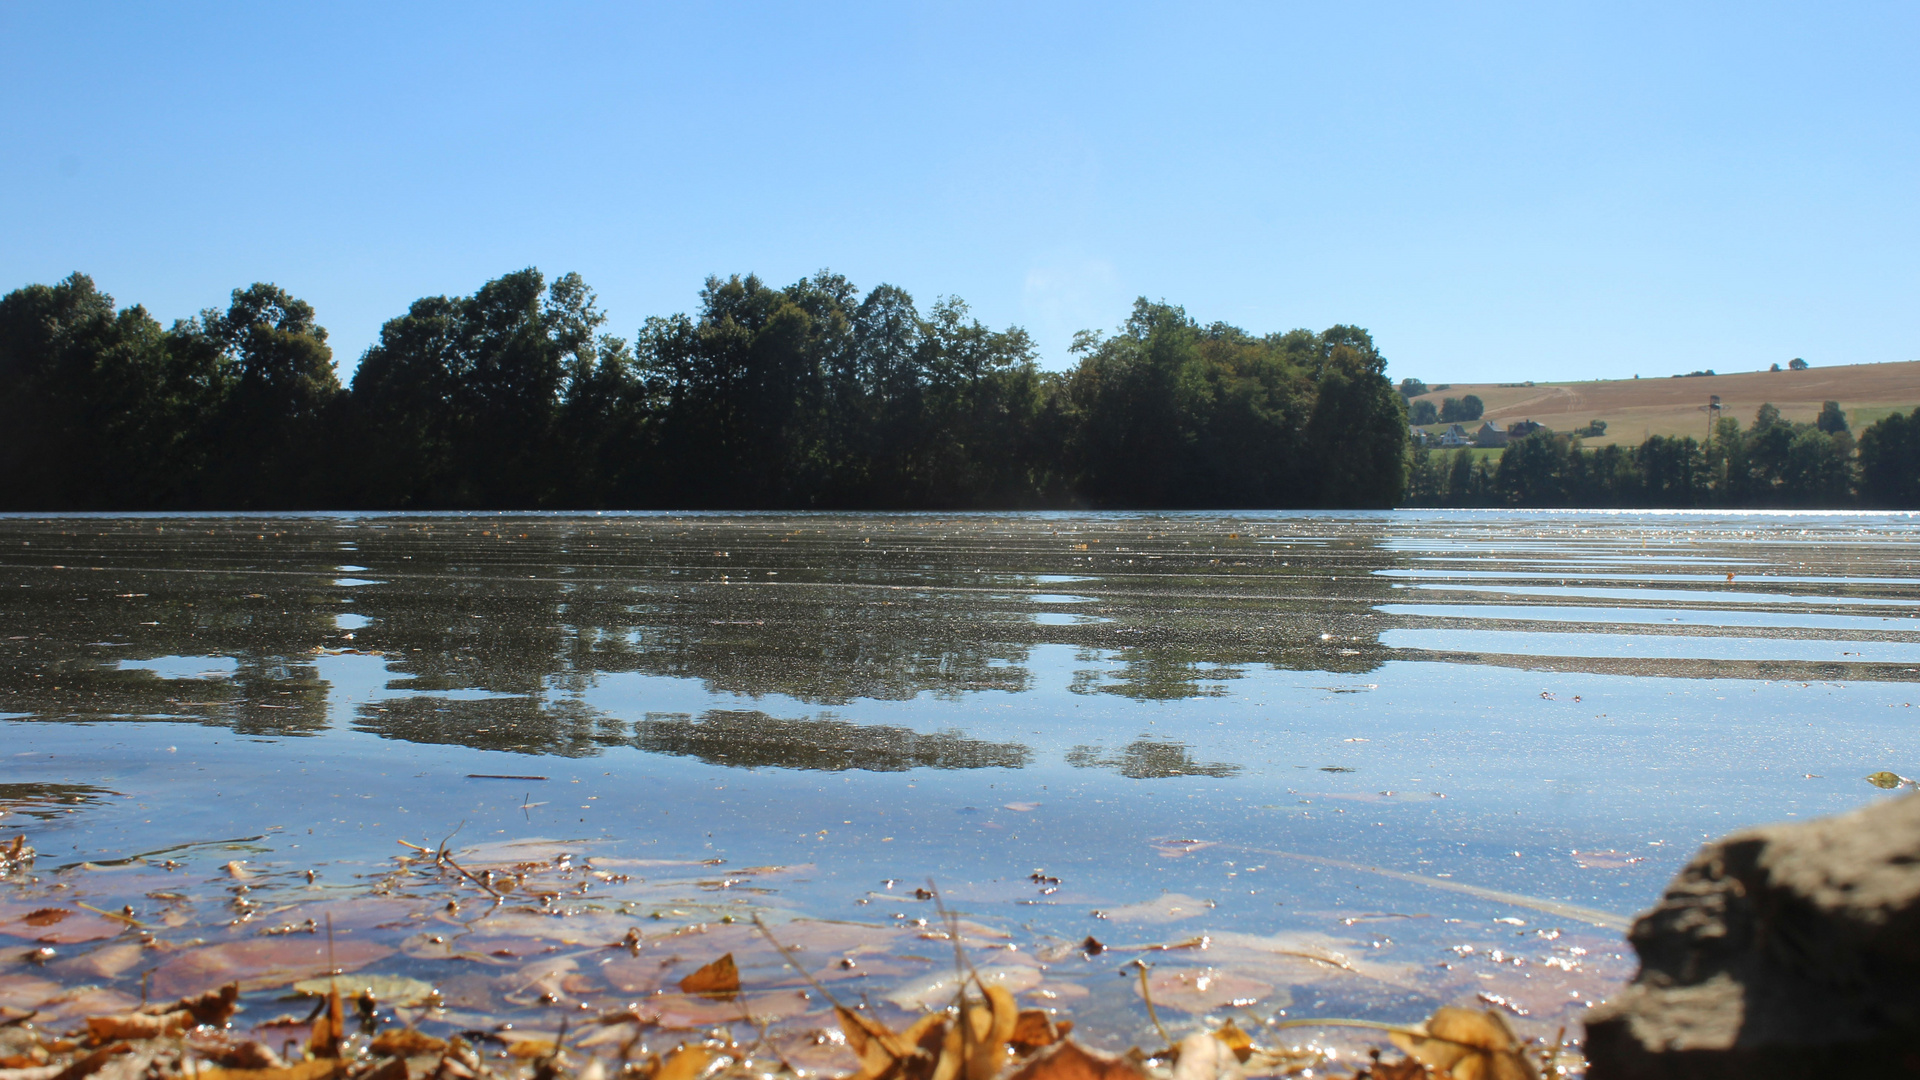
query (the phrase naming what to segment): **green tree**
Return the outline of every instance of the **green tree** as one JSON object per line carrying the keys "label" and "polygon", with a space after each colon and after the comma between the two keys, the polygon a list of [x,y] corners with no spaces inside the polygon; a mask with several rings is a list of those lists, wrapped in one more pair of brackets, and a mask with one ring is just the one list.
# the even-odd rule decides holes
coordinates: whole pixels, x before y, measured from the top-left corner
{"label": "green tree", "polygon": [[1869,505],[1884,508],[1920,508],[1920,408],[1916,408],[1911,415],[1893,414],[1867,427],[1861,434],[1859,444],[1860,494]]}
{"label": "green tree", "polygon": [[377,506],[532,507],[556,504],[570,490],[568,447],[558,428],[570,394],[603,399],[633,396],[638,388],[623,385],[625,342],[596,333],[605,320],[580,277],[568,274],[548,285],[538,270],[528,269],[488,282],[471,297],[431,297],[416,301],[405,315],[384,325],[378,342],[364,355],[352,385],[353,428],[360,446],[357,499]]}
{"label": "green tree", "polygon": [[177,324],[170,334],[176,349],[196,357],[211,356],[217,374],[219,403],[210,425],[212,454],[199,481],[199,503],[227,508],[284,508],[324,504],[327,424],[342,392],[325,329],[316,323],[314,308],[271,283],[233,290],[227,311],[208,309],[196,319]]}
{"label": "green tree", "polygon": [[218,374],[212,358],[175,345],[141,306],[121,309],[86,276],[76,273],[54,285],[30,285],[0,298],[0,431],[0,504],[15,509],[127,509],[181,505],[200,458],[203,432],[218,395]]}
{"label": "green tree", "polygon": [[1815,425],[1820,431],[1830,434],[1842,433],[1849,430],[1845,412],[1841,409],[1838,401],[1825,401],[1815,421]]}

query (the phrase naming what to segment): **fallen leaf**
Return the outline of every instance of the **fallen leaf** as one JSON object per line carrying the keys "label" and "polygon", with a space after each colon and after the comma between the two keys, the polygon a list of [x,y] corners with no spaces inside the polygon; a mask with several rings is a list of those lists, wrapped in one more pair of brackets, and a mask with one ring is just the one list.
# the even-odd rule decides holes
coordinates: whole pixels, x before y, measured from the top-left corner
{"label": "fallen leaf", "polygon": [[[884,995],[885,1000],[906,1009],[932,1008],[944,1005],[952,1000],[963,983],[971,983],[972,976],[945,972],[932,974],[907,983]],[[977,969],[977,974],[982,985],[1003,987],[1010,992],[1025,992],[1042,982],[1042,973],[1033,967],[996,966]]]}
{"label": "fallen leaf", "polygon": [[348,996],[356,997],[369,993],[380,1006],[412,1007],[428,1003],[436,993],[432,985],[418,979],[402,976],[375,974],[304,979],[292,984],[291,989],[298,995],[312,997],[325,997],[337,983]]}
{"label": "fallen leaf", "polygon": [[533,1060],[551,1057],[559,1052],[559,1046],[555,1041],[543,1039],[522,1039],[514,1042],[507,1047],[507,1055],[524,1060]]}
{"label": "fallen leaf", "polygon": [[666,1059],[654,1076],[652,1080],[696,1080],[713,1060],[714,1055],[707,1048],[697,1045],[683,1046]]}
{"label": "fallen leaf", "polygon": [[1043,1010],[1025,1010],[1018,1014],[1015,1028],[1008,1040],[1018,1054],[1023,1056],[1039,1049],[1049,1046],[1058,1041],[1062,1033],[1056,1029],[1049,1014]]}
{"label": "fallen leaf", "polygon": [[341,1064],[337,1060],[316,1058],[277,1068],[250,1069],[240,1068],[215,1068],[199,1069],[196,1080],[316,1080],[333,1075]]}
{"label": "fallen leaf", "polygon": [[1392,1041],[1419,1062],[1456,1080],[1538,1080],[1537,1074],[1520,1050],[1519,1044],[1499,1013],[1442,1006],[1425,1022],[1423,1034],[1392,1033]]}
{"label": "fallen leaf", "polygon": [[255,939],[194,948],[177,953],[153,972],[153,990],[162,997],[200,992],[237,979],[243,989],[271,989],[334,971],[351,972],[392,954],[391,948],[350,937],[329,942],[305,935]]}
{"label": "fallen leaf", "polygon": [[89,1039],[97,1045],[117,1040],[155,1038],[182,1034],[194,1025],[190,1014],[180,1012],[161,1015],[138,1014],[91,1017],[86,1020]]}
{"label": "fallen leaf", "polygon": [[1051,1047],[1044,1049],[1010,1075],[1006,1080],[1144,1080],[1140,1071],[1123,1058],[1085,1049],[1071,1039],[1065,1039]]}
{"label": "fallen leaf", "polygon": [[1214,1037],[1231,1049],[1238,1060],[1243,1063],[1251,1057],[1254,1047],[1251,1039],[1230,1019],[1214,1032]]}
{"label": "fallen leaf", "polygon": [[1178,893],[1166,893],[1151,900],[1102,910],[1095,913],[1099,917],[1114,921],[1138,923],[1165,923],[1203,916],[1215,907],[1213,902]]}
{"label": "fallen leaf", "polygon": [[127,929],[126,922],[90,912],[54,907],[32,910],[19,917],[0,923],[0,934],[30,939],[47,944],[74,944],[116,937]]}
{"label": "fallen leaf", "polygon": [[1890,790],[1906,785],[1911,786],[1920,786],[1920,782],[1889,771],[1882,770],[1864,777],[1869,783],[1878,788]]}
{"label": "fallen leaf", "polygon": [[[1186,969],[1153,969],[1147,987],[1154,1004],[1196,1014],[1206,1013],[1224,1007],[1245,1007],[1266,998],[1275,991],[1272,985],[1243,975],[1225,972],[1210,967]],[[1140,992],[1136,981],[1136,993]]]}
{"label": "fallen leaf", "polygon": [[393,1028],[380,1032],[370,1043],[372,1051],[395,1057],[410,1057],[443,1052],[447,1046],[446,1042],[411,1028]]}
{"label": "fallen leaf", "polygon": [[729,952],[680,980],[679,987],[684,993],[699,994],[724,999],[738,993],[741,985],[733,954]]}
{"label": "fallen leaf", "polygon": [[309,1056],[316,1058],[339,1058],[341,1041],[345,1038],[343,1007],[338,989],[334,987],[328,991],[325,1010],[314,1022],[308,1045]]}

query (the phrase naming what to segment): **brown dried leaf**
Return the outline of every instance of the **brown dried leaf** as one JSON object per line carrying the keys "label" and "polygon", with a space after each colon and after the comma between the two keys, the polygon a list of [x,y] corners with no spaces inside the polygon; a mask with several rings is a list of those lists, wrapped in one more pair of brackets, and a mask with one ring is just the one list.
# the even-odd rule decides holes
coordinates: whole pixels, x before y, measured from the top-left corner
{"label": "brown dried leaf", "polygon": [[684,992],[726,999],[738,993],[741,985],[733,954],[729,952],[718,959],[702,967],[681,980],[678,987]]}
{"label": "brown dried leaf", "polygon": [[253,1069],[247,1068],[212,1068],[198,1070],[197,1080],[315,1080],[334,1075],[342,1064],[334,1059],[314,1058],[282,1067]]}
{"label": "brown dried leaf", "polygon": [[196,996],[182,999],[164,1011],[168,1013],[183,1012],[190,1014],[195,1025],[223,1026],[236,1012],[239,992],[239,983],[229,983],[223,986]]}
{"label": "brown dried leaf", "polygon": [[343,1008],[337,986],[328,993],[325,1011],[314,1023],[309,1041],[309,1056],[316,1058],[338,1058],[340,1054],[340,1044],[345,1036]]}
{"label": "brown dried leaf", "polygon": [[1008,1040],[1015,1051],[1022,1056],[1055,1043],[1060,1037],[1047,1013],[1038,1009],[1022,1011],[1018,1014],[1015,1027]]}
{"label": "brown dried leaf", "polygon": [[101,1048],[74,1062],[56,1075],[55,1080],[82,1080],[103,1068],[115,1056],[131,1052],[132,1048],[122,1041]]}
{"label": "brown dried leaf", "polygon": [[1071,1039],[1066,1039],[1040,1052],[1009,1076],[1006,1080],[1144,1080],[1142,1073],[1131,1063],[1122,1058],[1086,1049]]}
{"label": "brown dried leaf", "polygon": [[1244,1063],[1251,1057],[1254,1049],[1252,1041],[1230,1018],[1213,1033],[1215,1038],[1230,1048],[1238,1060]]}
{"label": "brown dried leaf", "polygon": [[661,1066],[652,1080],[696,1080],[714,1059],[713,1053],[703,1045],[688,1045],[674,1052]]}
{"label": "brown dried leaf", "polygon": [[1442,1006],[1427,1020],[1424,1034],[1393,1033],[1391,1040],[1412,1058],[1453,1080],[1539,1080],[1537,1075],[1502,1016],[1495,1012]]}
{"label": "brown dried leaf", "polygon": [[379,1033],[371,1042],[371,1048],[374,1052],[401,1058],[442,1053],[446,1048],[446,1042],[411,1028],[392,1028]]}
{"label": "brown dried leaf", "polygon": [[97,1045],[125,1039],[156,1038],[184,1033],[193,1026],[191,1014],[182,1011],[158,1015],[148,1014],[114,1015],[88,1018],[86,1022],[90,1041]]}

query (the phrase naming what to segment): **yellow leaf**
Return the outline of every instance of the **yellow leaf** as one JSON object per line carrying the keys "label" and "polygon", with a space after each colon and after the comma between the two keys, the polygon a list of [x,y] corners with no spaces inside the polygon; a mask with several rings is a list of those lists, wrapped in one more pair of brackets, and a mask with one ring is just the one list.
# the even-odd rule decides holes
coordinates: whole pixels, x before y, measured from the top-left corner
{"label": "yellow leaf", "polygon": [[1251,1039],[1230,1019],[1214,1032],[1214,1037],[1229,1047],[1240,1062],[1244,1063],[1252,1056],[1253,1046]]}
{"label": "yellow leaf", "polygon": [[381,1032],[372,1040],[371,1047],[373,1051],[395,1057],[408,1057],[441,1053],[448,1045],[442,1040],[410,1028],[393,1028]]}
{"label": "yellow leaf", "polygon": [[344,1037],[344,1016],[338,988],[334,987],[329,990],[325,1012],[314,1024],[309,1041],[309,1055],[315,1058],[339,1058],[340,1042]]}
{"label": "yellow leaf", "polygon": [[316,1080],[333,1075],[342,1065],[337,1059],[323,1059],[315,1058],[279,1068],[249,1069],[202,1068],[196,1073],[198,1080]]}
{"label": "yellow leaf", "polygon": [[696,1045],[683,1047],[672,1054],[655,1074],[653,1080],[696,1080],[715,1057],[707,1048]]}

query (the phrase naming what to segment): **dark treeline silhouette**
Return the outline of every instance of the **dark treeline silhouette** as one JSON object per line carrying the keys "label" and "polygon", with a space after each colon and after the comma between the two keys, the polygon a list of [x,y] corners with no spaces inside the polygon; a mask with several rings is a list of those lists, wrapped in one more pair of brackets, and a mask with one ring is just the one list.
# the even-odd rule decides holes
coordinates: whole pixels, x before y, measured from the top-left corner
{"label": "dark treeline silhouette", "polygon": [[1414,450],[1407,504],[1432,506],[1606,507],[1689,508],[1697,507],[1920,508],[1920,408],[1910,417],[1896,413],[1866,428],[1856,444],[1837,402],[1827,402],[1814,423],[1790,423],[1771,405],[1763,405],[1748,428],[1727,417],[1716,423],[1711,442],[1655,435],[1636,447],[1612,445],[1585,450],[1577,437],[1541,430],[1510,443],[1497,459],[1463,448],[1451,451]]}
{"label": "dark treeline silhouette", "polygon": [[1176,306],[1142,300],[1116,335],[1079,334],[1071,372],[1042,372],[1024,330],[989,330],[956,298],[920,310],[906,292],[886,284],[863,294],[843,277],[825,272],[781,289],[750,276],[708,279],[697,314],[649,319],[632,340],[611,335],[586,283],[571,273],[550,282],[531,268],[490,281],[471,296],[423,298],[385,325],[344,388],[314,309],[271,284],[234,291],[229,306],[163,327],[139,305],[120,309],[84,275],[13,291],[0,303],[0,506],[9,509],[577,508],[1190,507],[1386,507],[1402,496],[1407,468],[1404,403],[1383,376],[1385,363],[1366,331],[1350,326],[1258,336],[1224,324],[1201,325]]}

